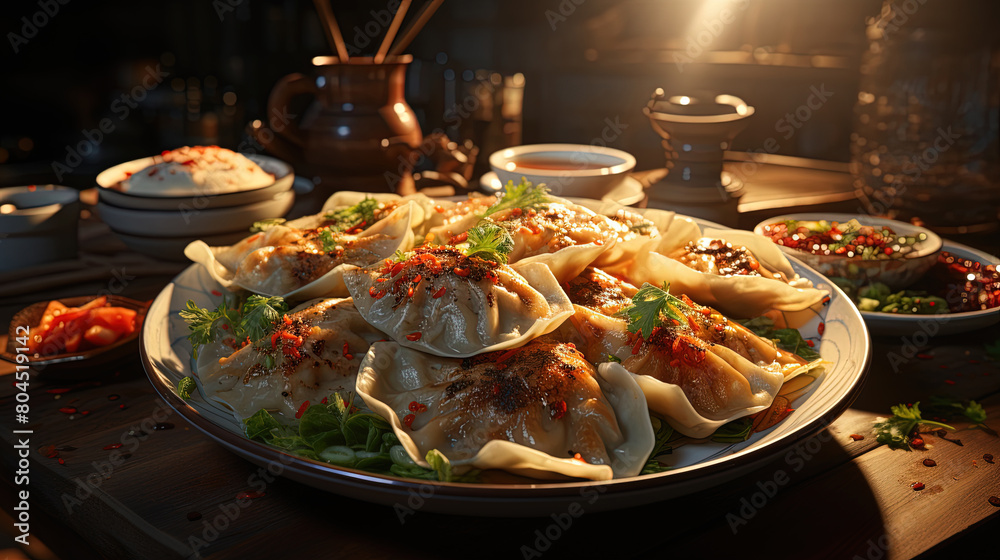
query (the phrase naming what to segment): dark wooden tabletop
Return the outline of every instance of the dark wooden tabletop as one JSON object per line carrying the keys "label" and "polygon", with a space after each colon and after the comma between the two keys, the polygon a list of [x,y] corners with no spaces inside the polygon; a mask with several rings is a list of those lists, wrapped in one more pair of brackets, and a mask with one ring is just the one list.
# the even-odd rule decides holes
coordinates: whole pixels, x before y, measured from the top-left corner
{"label": "dark wooden tabletop", "polygon": [[[540,556],[691,557],[910,558],[929,553],[955,554],[973,552],[996,558],[996,532],[1000,509],[988,500],[1000,494],[1000,464],[985,460],[986,453],[1000,458],[1000,439],[960,421],[946,439],[928,434],[926,451],[896,451],[875,443],[870,426],[877,416],[889,416],[889,406],[944,394],[979,400],[988,409],[988,425],[1000,430],[1000,362],[990,361],[984,345],[1000,340],[1000,327],[978,332],[930,338],[926,346],[912,350],[904,337],[875,337],[873,363],[863,391],[851,408],[823,432],[754,472],[726,484],[687,497],[617,512],[587,513],[561,528],[552,517],[507,519],[448,516],[418,510],[401,518],[395,509],[336,496],[271,474],[233,455],[190,426],[157,397],[135,354],[115,365],[82,372],[76,380],[45,372],[30,380],[30,423],[16,426],[13,366],[0,361],[0,439],[8,450],[0,454],[0,494],[7,517],[18,514],[14,480],[18,468],[17,438],[29,437],[31,546],[23,553],[40,558],[327,558],[444,557],[535,558]],[[0,316],[7,320],[23,305],[52,297],[95,293],[106,282],[92,282],[0,299]],[[121,295],[150,300],[170,278],[153,274],[128,281]],[[907,357],[904,364],[889,364],[891,354]],[[26,436],[12,432],[24,428],[34,431]],[[13,537],[11,518],[3,527]],[[154,424],[172,425],[172,429],[153,429]],[[923,466],[924,459],[934,459],[935,467]]]}

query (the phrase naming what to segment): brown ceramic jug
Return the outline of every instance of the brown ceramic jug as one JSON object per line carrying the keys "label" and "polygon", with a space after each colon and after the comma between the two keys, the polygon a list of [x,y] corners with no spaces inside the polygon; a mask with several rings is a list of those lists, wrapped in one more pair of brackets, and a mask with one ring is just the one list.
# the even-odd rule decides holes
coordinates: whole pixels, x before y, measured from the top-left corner
{"label": "brown ceramic jug", "polygon": [[[412,59],[410,55],[388,58],[383,64],[374,64],[372,58],[352,58],[344,64],[335,57],[315,57],[313,75],[296,73],[283,77],[274,86],[268,102],[269,129],[263,126],[252,129],[254,136],[268,151],[292,164],[301,175],[320,178],[319,191],[326,193],[338,190],[354,190],[370,192],[413,192],[412,155],[422,142],[422,134],[414,112],[404,98],[405,71]],[[304,111],[293,112],[293,107],[301,106],[300,95],[312,98]]]}

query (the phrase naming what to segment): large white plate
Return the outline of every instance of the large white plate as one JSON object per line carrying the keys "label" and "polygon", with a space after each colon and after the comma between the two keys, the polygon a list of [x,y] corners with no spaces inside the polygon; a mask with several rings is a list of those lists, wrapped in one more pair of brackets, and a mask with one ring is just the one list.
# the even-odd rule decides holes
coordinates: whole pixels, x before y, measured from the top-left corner
{"label": "large white plate", "polygon": [[[830,302],[800,329],[830,363],[824,375],[799,391],[791,405],[795,410],[782,422],[738,444],[703,444],[683,446],[668,457],[672,470],[663,473],[604,482],[587,481],[552,483],[473,484],[428,482],[376,475],[295,457],[245,438],[240,423],[230,414],[196,394],[187,402],[176,396],[176,381],[191,373],[191,347],[186,339],[187,327],[178,314],[189,298],[202,307],[216,307],[223,291],[199,265],[192,265],[168,284],[151,305],[142,332],[141,355],[148,377],[161,396],[193,425],[241,457],[261,466],[280,461],[285,476],[325,491],[387,505],[405,502],[416,491],[425,501],[425,510],[485,516],[531,516],[564,510],[590,492],[600,491],[601,499],[588,506],[588,511],[629,507],[692,493],[734,478],[782,455],[785,450],[825,428],[855,400],[868,367],[871,355],[869,334],[857,309],[842,292],[821,275],[792,258],[795,271],[831,293]],[[824,335],[819,336],[819,323],[825,323]]]}

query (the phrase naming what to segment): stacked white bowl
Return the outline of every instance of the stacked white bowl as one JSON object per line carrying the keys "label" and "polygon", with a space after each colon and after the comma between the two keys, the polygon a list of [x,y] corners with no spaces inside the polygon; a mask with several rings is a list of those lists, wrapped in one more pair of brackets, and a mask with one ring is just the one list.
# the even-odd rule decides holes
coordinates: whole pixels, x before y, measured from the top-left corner
{"label": "stacked white bowl", "polygon": [[294,202],[293,180],[294,174],[291,166],[275,158],[259,155],[246,156],[275,178],[273,183],[257,188],[216,194],[174,195],[167,193],[137,193],[119,189],[119,184],[132,175],[158,162],[153,156],[121,164],[103,171],[97,178],[99,196],[98,211],[101,218],[131,250],[161,259],[184,261],[183,249],[192,241],[200,239],[212,246],[229,245],[249,235],[249,228],[257,221],[282,217],[290,211]]}

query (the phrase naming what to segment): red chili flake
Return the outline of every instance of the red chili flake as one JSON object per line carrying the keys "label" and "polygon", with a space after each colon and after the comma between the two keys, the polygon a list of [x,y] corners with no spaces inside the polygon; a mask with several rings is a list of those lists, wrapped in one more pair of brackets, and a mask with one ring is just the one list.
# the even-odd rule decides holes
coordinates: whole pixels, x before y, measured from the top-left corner
{"label": "red chili flake", "polygon": [[694,321],[692,317],[688,316],[686,317],[687,321],[690,327],[693,331],[697,331],[698,330],[698,326],[697,325]]}
{"label": "red chili flake", "polygon": [[310,401],[307,400],[303,402],[303,403],[298,410],[295,415],[296,420],[297,419],[301,418],[301,417],[307,409],[309,407]]}
{"label": "red chili flake", "polygon": [[119,407],[120,410],[123,410],[127,408],[125,404],[120,404]]}
{"label": "red chili flake", "polygon": [[121,448],[124,445],[121,443],[114,443],[116,444],[111,444],[107,445],[102,448],[104,450],[112,450]]}
{"label": "red chili flake", "polygon": [[632,355],[634,355],[638,354],[638,353],[641,348],[642,343],[644,342],[643,337],[639,336],[636,341],[632,349]]}
{"label": "red chili flake", "polygon": [[377,291],[375,287],[373,286],[371,286],[368,292],[370,296],[374,298],[376,295]]}
{"label": "red chili flake", "polygon": [[983,458],[986,462],[991,464],[994,463],[994,456],[991,454],[987,453],[983,455]]}
{"label": "red chili flake", "polygon": [[381,290],[375,296],[374,295],[375,299],[380,299],[386,295],[387,291],[385,290]]}
{"label": "red chili flake", "polygon": [[224,330],[229,330],[229,328],[230,328],[228,324],[224,324],[220,327]]}
{"label": "red chili flake", "polygon": [[345,341],[343,346],[342,353],[345,358],[349,360],[353,359],[353,355],[350,352],[348,342]]}
{"label": "red chili flake", "polygon": [[575,460],[581,462],[586,463],[583,459],[580,453],[575,453],[572,458],[572,460]]}
{"label": "red chili flake", "polygon": [[407,297],[412,297],[414,293],[414,289],[412,285],[408,287],[407,292]]}
{"label": "red chili flake", "polygon": [[522,215],[523,211],[521,208],[513,208],[510,213],[513,217],[518,217]]}
{"label": "red chili flake", "polygon": [[410,341],[417,341],[421,338],[422,334],[420,331],[406,335],[406,339]]}
{"label": "red chili flake", "polygon": [[944,383],[951,385],[955,385],[955,381],[950,379],[947,379],[943,381],[946,382]]}
{"label": "red chili flake", "polygon": [[408,414],[404,417],[403,421],[404,425],[411,428],[412,430],[412,424],[416,418],[414,414]]}
{"label": "red chili flake", "polygon": [[75,407],[62,407],[58,409],[60,413],[69,414],[73,414],[77,412],[79,410]]}
{"label": "red chili flake", "polygon": [[111,401],[118,400],[120,397],[120,395],[116,394],[111,394],[107,397],[109,401]]}
{"label": "red chili flake", "polygon": [[565,401],[558,401],[549,404],[550,414],[552,418],[557,420],[562,418],[565,414],[567,410],[567,405]]}
{"label": "red chili flake", "polygon": [[283,315],[283,322],[287,325],[292,325],[293,323],[292,319],[286,314],[287,315]]}
{"label": "red chili flake", "polygon": [[496,361],[498,364],[504,362],[515,354],[516,354],[519,349],[515,348],[506,351],[498,357]]}
{"label": "red chili flake", "polygon": [[380,277],[376,279],[376,282],[382,283],[383,282],[387,282],[388,280],[389,279],[382,277]]}
{"label": "red chili flake", "polygon": [[432,296],[435,300],[443,296],[446,290],[445,286],[440,288],[440,289],[435,292]]}
{"label": "red chili flake", "polygon": [[925,444],[924,440],[918,437],[914,437],[916,438],[911,439],[911,445],[915,447],[920,448],[924,446]]}
{"label": "red chili flake", "polygon": [[932,460],[934,459],[927,458],[922,461],[922,464],[927,467],[933,467],[937,466],[936,461]]}
{"label": "red chili flake", "polygon": [[81,415],[86,415],[90,414],[91,411],[89,410],[83,410],[79,413],[81,413]]}
{"label": "red chili flake", "polygon": [[321,401],[321,404],[325,404],[324,405],[328,404],[328,397],[324,397]]}
{"label": "red chili flake", "polygon": [[461,277],[468,277],[471,271],[467,268],[463,268],[457,267],[453,269],[453,272],[457,275]]}
{"label": "red chili flake", "polygon": [[441,213],[445,213],[446,210],[440,205],[435,205],[435,207],[434,208],[436,212]]}
{"label": "red chili flake", "polygon": [[814,341],[810,340],[806,340],[806,342],[807,346],[812,347],[816,346],[815,345]]}
{"label": "red chili flake", "polygon": [[933,355],[926,354],[922,353],[919,353],[915,356],[919,359],[928,360],[933,359]]}
{"label": "red chili flake", "polygon": [[859,441],[864,439],[864,435],[856,434],[852,434],[848,436],[854,441]]}
{"label": "red chili flake", "polygon": [[256,499],[265,496],[264,492],[253,491],[251,492],[241,492],[236,495],[236,499],[239,500]]}
{"label": "red chili flake", "polygon": [[418,274],[412,281],[414,285],[419,284],[419,283],[422,279],[422,275],[420,274]]}
{"label": "red chili flake", "polygon": [[70,388],[55,388],[51,389],[47,389],[46,392],[50,394],[62,394],[70,391],[72,389]]}
{"label": "red chili flake", "polygon": [[223,294],[219,291],[214,289],[210,291],[214,296],[221,297],[222,295]]}
{"label": "red chili flake", "polygon": [[821,301],[824,306],[828,305],[830,303],[831,299],[828,295],[821,300]]}
{"label": "red chili flake", "polygon": [[674,359],[670,361],[669,365],[674,368],[679,367],[679,366],[681,362],[679,359]]}
{"label": "red chili flake", "polygon": [[922,483],[920,482],[916,482],[911,485],[911,488],[915,491],[919,491],[923,490],[926,486]]}
{"label": "red chili flake", "polygon": [[706,316],[706,317],[711,315],[711,309],[707,308],[703,308],[699,310],[700,312],[701,313]]}
{"label": "red chili flake", "polygon": [[62,458],[57,458],[58,462],[60,465],[64,465],[65,463],[64,459]]}
{"label": "red chili flake", "polygon": [[948,366],[944,364],[943,364],[938,367],[941,369],[948,369]]}
{"label": "red chili flake", "polygon": [[468,236],[468,232],[464,232],[454,236],[449,240],[449,245],[455,245],[463,242],[467,240]]}
{"label": "red chili flake", "polygon": [[817,331],[820,336],[823,336],[825,331],[825,322],[821,322],[817,327]]}
{"label": "red chili flake", "polygon": [[272,349],[276,348],[277,344],[277,341],[280,335],[280,333],[278,332],[274,332],[271,337],[271,341]]}
{"label": "red chili flake", "polygon": [[713,327],[715,331],[721,333],[725,331],[725,325],[721,323],[717,323]]}

